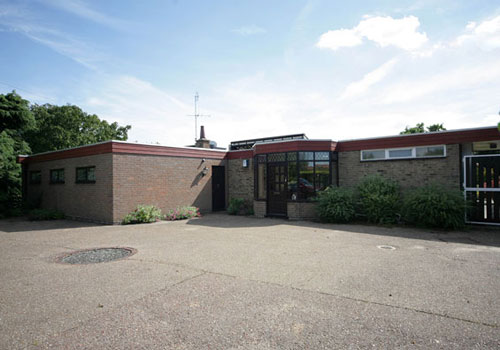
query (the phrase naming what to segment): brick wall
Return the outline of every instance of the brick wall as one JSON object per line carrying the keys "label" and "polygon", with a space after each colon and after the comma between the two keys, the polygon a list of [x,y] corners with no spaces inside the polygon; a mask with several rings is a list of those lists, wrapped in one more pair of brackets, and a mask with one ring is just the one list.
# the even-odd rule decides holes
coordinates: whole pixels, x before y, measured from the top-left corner
{"label": "brick wall", "polygon": [[249,165],[247,168],[243,168],[242,163],[243,159],[227,159],[228,165],[227,170],[228,186],[228,190],[229,200],[232,198],[242,198],[249,201],[253,201],[254,195],[254,176],[253,159],[249,159]]}
{"label": "brick wall", "polygon": [[265,216],[267,213],[267,205],[266,201],[256,201],[254,200],[253,202],[254,214],[257,217],[265,217]]}
{"label": "brick wall", "polygon": [[[212,211],[212,187],[211,176],[213,165],[224,165],[225,161],[207,159],[203,164],[201,158],[190,158],[158,156],[119,154],[113,154],[114,191],[113,202],[113,222],[120,222],[126,214],[134,210],[137,205],[156,205],[165,212],[178,206],[193,205],[199,207],[202,212]],[[205,166],[209,168],[209,173],[202,178],[201,173]]]}
{"label": "brick wall", "polygon": [[379,174],[385,177],[398,181],[403,190],[428,184],[433,182],[442,184],[447,187],[454,189],[460,189],[460,181],[459,144],[446,145],[447,156],[442,158],[400,160],[393,160],[360,162],[360,151],[339,152],[339,187],[351,187],[357,185],[364,175],[373,174]]}
{"label": "brick wall", "polygon": [[[62,211],[68,216],[76,219],[107,223],[113,222],[112,211],[113,194],[112,189],[112,159],[111,154],[97,155],[49,161],[27,164],[27,171],[42,171],[42,178],[40,184],[30,184],[28,179],[26,191],[27,201],[36,202],[38,198],[41,198],[41,207],[48,209],[56,209]],[[76,175],[76,167],[85,167],[88,166],[95,166],[96,183],[80,184],[75,183]],[[50,170],[64,168],[65,178],[65,184],[50,184]]]}
{"label": "brick wall", "polygon": [[317,218],[316,209],[316,203],[312,202],[287,202],[287,215],[290,220],[312,220]]}

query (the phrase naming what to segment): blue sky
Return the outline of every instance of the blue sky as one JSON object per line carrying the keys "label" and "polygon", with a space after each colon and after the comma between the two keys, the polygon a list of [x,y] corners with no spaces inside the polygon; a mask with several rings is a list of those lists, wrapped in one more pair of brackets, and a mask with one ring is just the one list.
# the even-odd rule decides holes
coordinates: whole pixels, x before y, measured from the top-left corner
{"label": "blue sky", "polygon": [[24,97],[35,103],[74,104],[107,120],[132,125],[129,141],[180,146],[192,143],[194,134],[193,105],[193,95],[197,90],[200,95],[200,112],[212,116],[201,120],[209,137],[224,147],[232,140],[305,132],[309,137],[336,140],[398,134],[406,125],[442,123],[449,129],[494,125],[498,122],[500,105],[500,4],[496,1],[325,1],[124,1],[56,0],[9,1],[0,0],[0,94],[15,89]]}

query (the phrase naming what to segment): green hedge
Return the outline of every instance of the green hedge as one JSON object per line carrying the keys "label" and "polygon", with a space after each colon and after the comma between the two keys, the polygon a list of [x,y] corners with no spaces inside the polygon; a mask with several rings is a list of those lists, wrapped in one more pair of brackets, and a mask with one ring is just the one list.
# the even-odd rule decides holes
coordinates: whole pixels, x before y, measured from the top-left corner
{"label": "green hedge", "polygon": [[399,216],[398,210],[400,207],[400,191],[399,184],[396,182],[385,178],[379,175],[371,175],[364,177],[357,187],[360,200],[360,212],[367,217],[368,222],[380,224],[392,224],[397,222]]}
{"label": "green hedge", "polygon": [[324,222],[335,223],[345,223],[351,221],[354,217],[356,212],[355,207],[355,196],[354,191],[348,188],[329,187],[318,195],[317,211],[320,220]]}
{"label": "green hedge", "polygon": [[405,195],[403,206],[403,217],[406,222],[418,226],[451,229],[458,229],[464,227],[465,223],[464,218],[464,214],[466,207],[466,202],[462,192],[457,190],[451,190],[444,188],[440,185],[432,184],[411,191]]}

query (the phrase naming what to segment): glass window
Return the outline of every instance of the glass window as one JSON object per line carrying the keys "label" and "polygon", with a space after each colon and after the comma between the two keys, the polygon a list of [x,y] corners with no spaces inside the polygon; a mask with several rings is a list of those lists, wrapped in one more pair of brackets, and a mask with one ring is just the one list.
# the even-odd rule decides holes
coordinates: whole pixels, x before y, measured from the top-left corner
{"label": "glass window", "polygon": [[266,155],[258,155],[257,158],[257,163],[265,163],[266,161]]}
{"label": "glass window", "polygon": [[259,163],[257,166],[257,199],[266,199],[266,186],[267,182],[266,169],[266,164],[264,163]]}
{"label": "glass window", "polygon": [[362,154],[362,160],[370,160],[385,159],[385,150],[369,150],[365,151],[362,151],[361,156]]}
{"label": "glass window", "polygon": [[314,162],[299,162],[299,168],[298,191],[298,199],[307,199],[312,197],[315,195],[314,182]]}
{"label": "glass window", "polygon": [[297,152],[288,152],[288,161],[296,161],[297,159]]}
{"label": "glass window", "polygon": [[330,160],[330,152],[315,152],[315,159],[316,161],[321,160],[326,161]]}
{"label": "glass window", "polygon": [[441,146],[435,146],[417,147],[416,150],[416,157],[433,157],[444,156],[445,154],[445,146],[443,145]]}
{"label": "glass window", "polygon": [[40,184],[41,182],[41,171],[31,171],[30,174],[29,180],[30,184]]}
{"label": "glass window", "polygon": [[403,149],[389,150],[388,153],[389,158],[408,158],[412,157],[412,150],[411,148],[409,149]]}
{"label": "glass window", "polygon": [[315,190],[317,191],[321,191],[323,190],[330,185],[330,165],[328,161],[318,161],[320,162],[315,162]]}
{"label": "glass window", "polygon": [[268,154],[268,162],[282,162],[286,161],[286,153],[270,153],[272,154]]}
{"label": "glass window", "polygon": [[299,160],[314,160],[314,152],[299,152]]}
{"label": "glass window", "polygon": [[297,172],[297,162],[289,162],[288,165],[288,198],[291,200],[297,200],[297,188],[298,190],[297,183],[298,179]]}
{"label": "glass window", "polygon": [[53,184],[63,183],[65,182],[64,169],[52,169],[54,170],[50,170],[50,183]]}
{"label": "glass window", "polygon": [[93,165],[92,167],[88,167],[76,168],[76,183],[95,183],[96,179],[95,172],[95,168]]}

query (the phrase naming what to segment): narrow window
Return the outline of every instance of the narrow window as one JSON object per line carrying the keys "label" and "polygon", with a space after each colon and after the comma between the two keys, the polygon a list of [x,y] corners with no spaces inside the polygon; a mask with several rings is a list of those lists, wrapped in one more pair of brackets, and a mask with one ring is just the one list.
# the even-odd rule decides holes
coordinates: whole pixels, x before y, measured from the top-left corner
{"label": "narrow window", "polygon": [[385,159],[385,150],[365,150],[367,151],[362,151],[361,154],[362,160],[374,160]]}
{"label": "narrow window", "polygon": [[412,156],[412,150],[411,148],[409,149],[397,149],[389,150],[388,153],[388,157],[391,158],[411,158]]}
{"label": "narrow window", "polygon": [[330,165],[328,161],[317,161],[315,164],[315,190],[317,191],[321,191],[325,189],[330,185]]}
{"label": "narrow window", "polygon": [[40,184],[41,182],[41,171],[30,171],[29,182],[31,184]]}
{"label": "narrow window", "polygon": [[435,146],[417,147],[416,150],[416,157],[441,157],[445,156],[445,147],[446,146],[443,145],[439,146]]}
{"label": "narrow window", "polygon": [[92,166],[88,167],[84,167],[76,168],[76,183],[95,183],[96,179],[95,174],[95,166]]}
{"label": "narrow window", "polygon": [[64,184],[65,182],[65,178],[64,169],[52,169],[54,170],[50,170],[50,183],[53,184]]}
{"label": "narrow window", "polygon": [[307,162],[299,162],[299,170],[298,187],[298,191],[299,199],[307,199],[315,196],[314,179],[314,161],[309,161]]}

